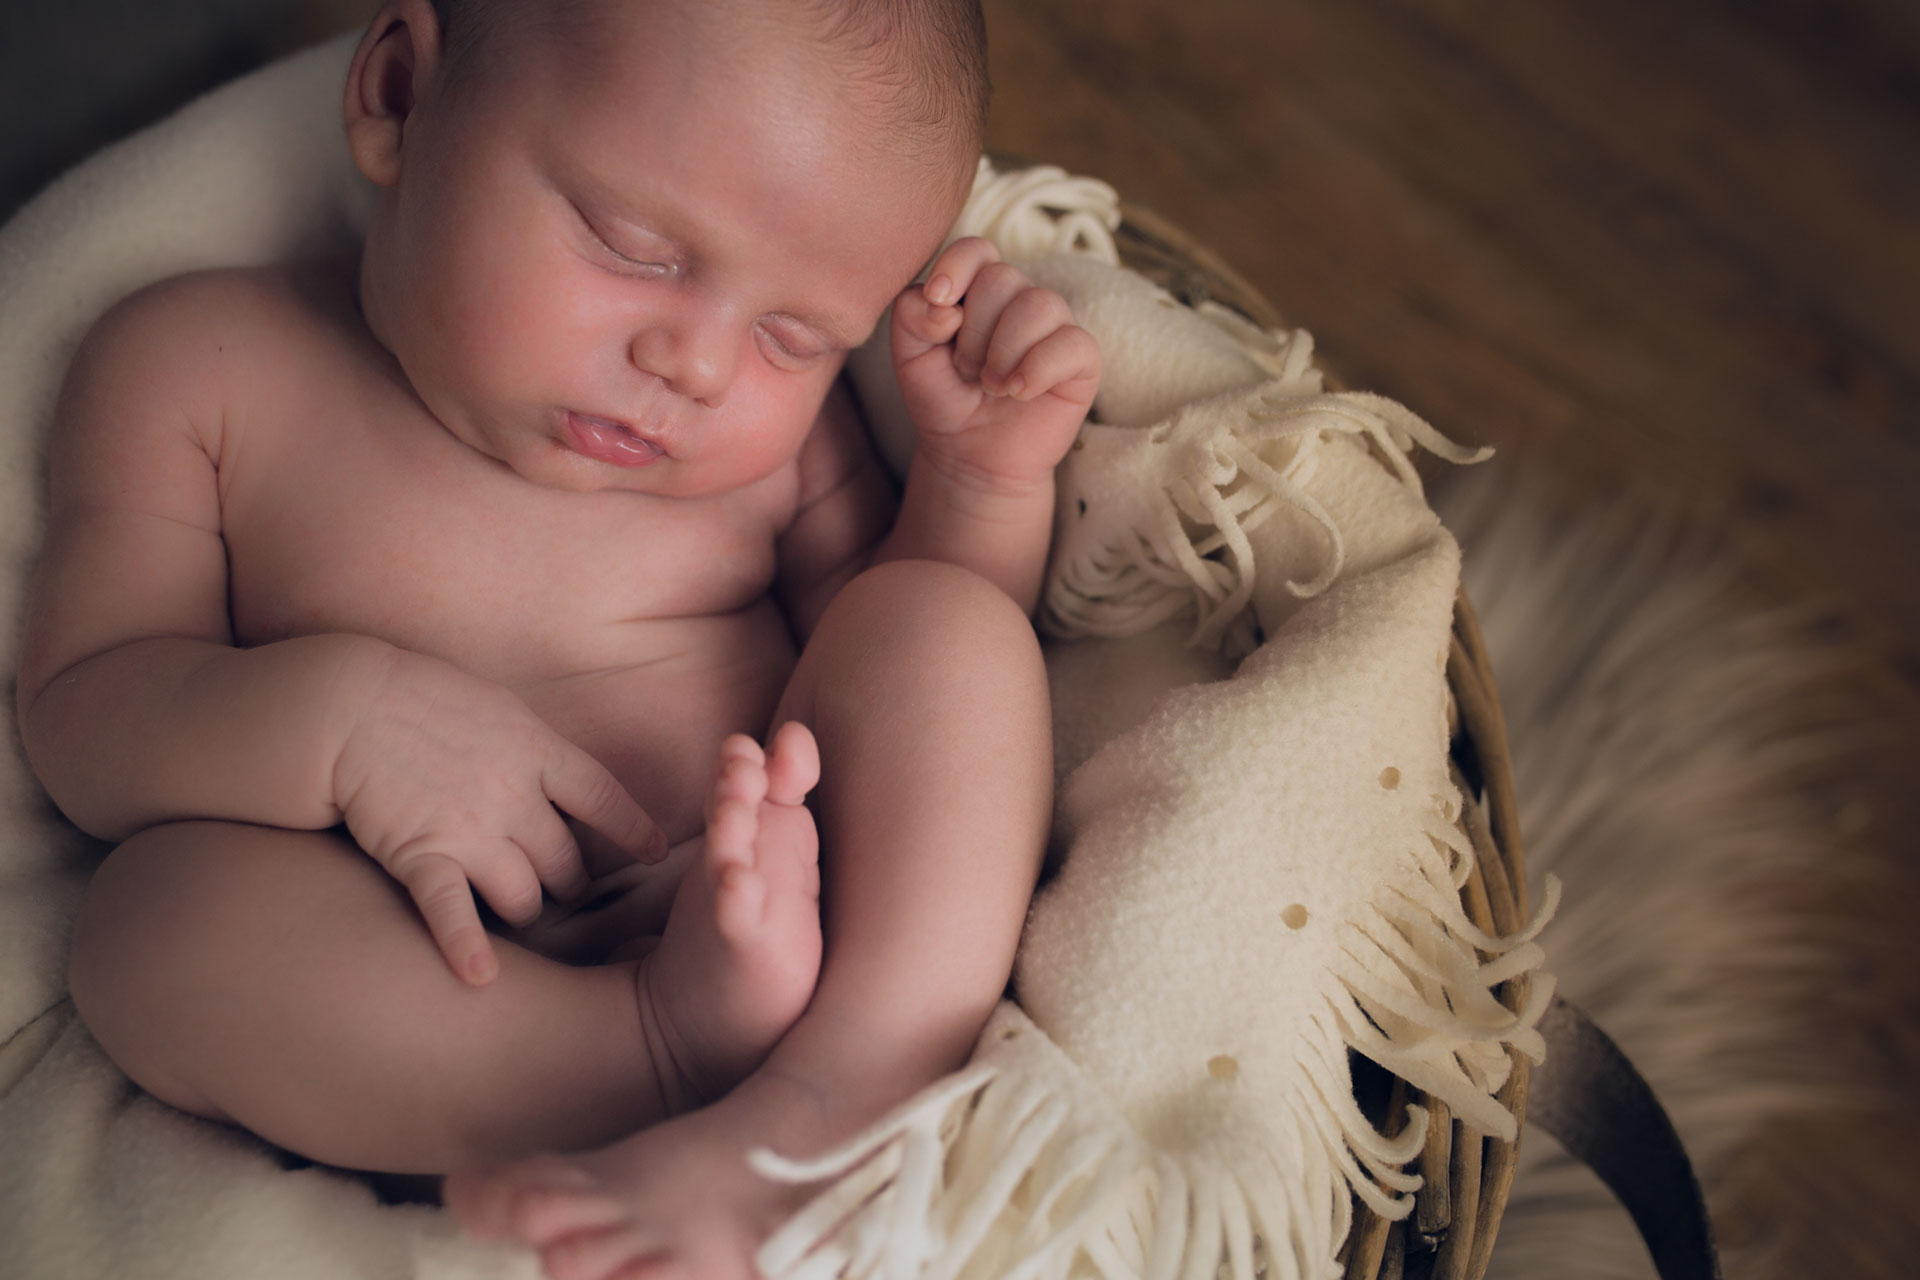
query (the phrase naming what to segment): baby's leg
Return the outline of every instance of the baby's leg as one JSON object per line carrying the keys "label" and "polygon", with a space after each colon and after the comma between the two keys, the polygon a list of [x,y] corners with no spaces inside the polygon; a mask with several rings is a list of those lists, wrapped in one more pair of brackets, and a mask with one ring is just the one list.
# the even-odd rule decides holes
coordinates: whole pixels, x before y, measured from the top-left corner
{"label": "baby's leg", "polygon": [[[432,1173],[539,1150],[588,1148],[685,1109],[749,1071],[797,1014],[811,990],[819,952],[813,831],[800,799],[813,777],[811,742],[774,755],[774,795],[757,747],[735,740],[710,805],[715,831],[685,877],[665,938],[641,960],[574,968],[497,939],[501,974],[484,988],[467,987],[448,968],[403,890],[343,836],[206,822],[176,824],[144,832],[115,851],[96,876],[77,925],[70,979],[77,1004],[106,1051],[141,1085],[184,1110],[238,1124],[305,1156],[346,1167]],[[705,1022],[687,1019],[686,1005],[709,1011]]]}
{"label": "baby's leg", "polygon": [[1052,765],[1045,674],[1030,624],[1006,596],[973,575],[944,565],[912,562],[883,565],[851,583],[828,610],[805,652],[780,712],[813,728],[824,767],[816,808],[822,829],[826,956],[815,998],[759,1070],[721,1101],[587,1156],[534,1161],[490,1175],[451,1177],[446,1188],[449,1207],[476,1234],[518,1236],[537,1245],[552,1277],[623,1275],[724,1277],[750,1275],[752,1250],[794,1199],[751,1175],[743,1156],[754,1145],[805,1156],[840,1141],[963,1060],[1006,983],[1050,822]]}

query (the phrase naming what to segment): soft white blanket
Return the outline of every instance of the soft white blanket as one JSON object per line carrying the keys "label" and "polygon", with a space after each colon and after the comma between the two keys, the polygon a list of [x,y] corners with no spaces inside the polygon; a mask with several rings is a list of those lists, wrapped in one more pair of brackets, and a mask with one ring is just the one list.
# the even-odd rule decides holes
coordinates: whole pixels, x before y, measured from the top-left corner
{"label": "soft white blanket", "polygon": [[[1420,498],[1404,450],[1445,444],[1388,401],[1322,394],[1304,340],[1186,311],[1103,262],[1107,196],[1044,174],[982,184],[960,230],[987,232],[1068,296],[1102,342],[1109,372],[1098,415],[1062,473],[1061,519],[1044,620],[1055,635],[1091,637],[1054,645],[1064,868],[1036,904],[1016,975],[1023,1006],[997,1015],[973,1067],[840,1152],[810,1165],[764,1155],[769,1171],[829,1184],[823,1200],[766,1247],[769,1274],[1211,1274],[1217,1261],[1242,1274],[1325,1274],[1346,1226],[1350,1189],[1387,1212],[1404,1206],[1406,1143],[1382,1139],[1351,1105],[1346,1049],[1364,1050],[1492,1133],[1513,1125],[1492,1100],[1514,1046],[1533,1052],[1532,1012],[1508,1015],[1487,991],[1541,959],[1525,938],[1486,938],[1460,915],[1456,888],[1466,869],[1447,769],[1443,659],[1458,553]],[[132,1089],[101,1055],[63,997],[66,929],[95,851],[51,813],[11,739],[0,804],[0,1274],[26,1276],[490,1276],[528,1273],[527,1255],[462,1241],[435,1210],[380,1207],[360,1184],[320,1171],[286,1172],[262,1144],[182,1117]],[[354,232],[366,205],[334,123],[347,43],[336,41],[235,84],[80,167],[0,231],[0,502],[14,622],[39,525],[40,443],[61,372],[84,329],[114,299],[146,282],[202,265],[270,261]],[[887,391],[867,376],[862,395],[878,407]]]}
{"label": "soft white blanket", "polygon": [[[64,962],[72,912],[99,851],[51,811],[10,732],[0,770],[0,1213],[0,1276],[53,1280],[119,1277],[261,1277],[531,1276],[532,1261],[509,1251],[480,1249],[459,1237],[437,1210],[381,1207],[360,1183],[318,1171],[287,1172],[264,1144],[187,1118],[133,1089],[101,1054],[65,999]],[[356,233],[368,203],[340,136],[337,105],[351,43],[337,40],[236,82],[89,160],[30,203],[0,233],[0,539],[4,539],[5,670],[15,667],[26,576],[41,530],[43,436],[70,354],[95,318],[118,298],[147,283],[196,267],[270,262]]]}
{"label": "soft white blanket", "polygon": [[988,1027],[971,1067],[841,1149],[814,1160],[761,1159],[776,1176],[836,1181],[761,1254],[768,1275],[1137,1277],[1333,1275],[1355,1194],[1386,1215],[1405,1213],[1416,1179],[1399,1170],[1425,1137],[1421,1117],[1389,1140],[1354,1106],[1346,1053],[1355,1048],[1406,1078],[1480,1131],[1511,1137],[1515,1121],[1491,1099],[1510,1071],[1509,1047],[1540,1056],[1532,1024],[1552,990],[1543,978],[1518,1016],[1500,1006],[1490,988],[1542,962],[1530,934],[1492,939],[1466,920],[1458,896],[1473,854],[1454,825],[1461,799],[1448,777],[1446,655],[1459,551],[1427,506],[1405,452],[1417,442],[1459,461],[1469,458],[1401,407],[1375,396],[1324,392],[1304,334],[1264,334],[1222,312],[1193,313],[1110,260],[1111,191],[1033,170],[981,181],[959,229],[986,234],[1069,301],[1100,342],[1109,376],[1060,478],[1060,509],[1044,607],[1064,779],[1055,818],[1065,866],[1034,902],[1016,970],[1017,997]]}

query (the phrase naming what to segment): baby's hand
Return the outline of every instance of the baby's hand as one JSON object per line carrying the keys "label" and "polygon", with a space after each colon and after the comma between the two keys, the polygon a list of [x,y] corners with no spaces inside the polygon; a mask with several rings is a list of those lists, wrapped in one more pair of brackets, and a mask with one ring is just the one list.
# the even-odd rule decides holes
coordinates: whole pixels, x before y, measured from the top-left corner
{"label": "baby's hand", "polygon": [[1000,260],[992,243],[972,236],[952,243],[933,264],[925,285],[909,286],[894,303],[891,336],[895,366],[904,397],[919,432],[919,445],[950,473],[956,464],[970,482],[1022,489],[1048,476],[1071,445],[1094,397],[1100,374],[1100,354],[1093,336],[1073,323],[1069,306],[1057,292],[1035,286],[1022,271]]}
{"label": "baby's hand", "polygon": [[559,735],[509,690],[430,657],[397,649],[392,667],[369,699],[334,765],[334,797],[346,826],[361,847],[407,889],[453,971],[471,984],[484,984],[499,972],[469,885],[509,924],[528,925],[541,913],[542,887],[564,902],[580,896],[588,887],[588,874],[561,811],[572,815],[637,859],[656,862],[667,853],[665,838],[619,782],[598,761]]}

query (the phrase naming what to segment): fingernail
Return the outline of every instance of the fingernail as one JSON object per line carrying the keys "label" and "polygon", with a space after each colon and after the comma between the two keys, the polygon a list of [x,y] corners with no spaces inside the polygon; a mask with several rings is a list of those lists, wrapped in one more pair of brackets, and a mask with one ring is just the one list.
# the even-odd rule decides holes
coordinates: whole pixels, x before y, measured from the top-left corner
{"label": "fingernail", "polygon": [[1016,375],[1005,383],[1004,394],[1010,397],[1018,398],[1025,392],[1027,385],[1024,378]]}
{"label": "fingernail", "polygon": [[953,282],[948,276],[941,274],[933,277],[926,286],[925,293],[929,301],[938,305],[946,305],[952,300]]}
{"label": "fingernail", "polygon": [[489,952],[476,950],[470,953],[465,963],[464,968],[468,982],[474,985],[483,985],[491,981],[497,974],[497,965]]}
{"label": "fingernail", "polygon": [[670,850],[668,841],[663,831],[656,829],[648,843],[648,862],[658,862],[666,858]]}

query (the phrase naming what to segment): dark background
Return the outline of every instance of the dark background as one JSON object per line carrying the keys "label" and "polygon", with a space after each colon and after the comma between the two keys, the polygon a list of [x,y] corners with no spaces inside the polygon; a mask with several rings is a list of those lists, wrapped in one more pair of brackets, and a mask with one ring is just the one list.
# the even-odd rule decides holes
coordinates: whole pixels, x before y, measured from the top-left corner
{"label": "dark background", "polygon": [[[1755,598],[1815,611],[1832,642],[1857,654],[1853,691],[1872,707],[1878,799],[1865,819],[1888,864],[1887,900],[1837,908],[1912,923],[1920,738],[1920,114],[1920,7],[1903,0],[1407,0],[1399,4],[1333,0],[988,0],[996,94],[993,147],[1100,176],[1194,232],[1317,337],[1325,359],[1347,382],[1403,399],[1456,439],[1499,446],[1508,482],[1566,514],[1629,511],[1727,542],[1745,559]],[[0,0],[0,215],[80,156],[242,69],[367,18],[370,0]],[[1894,1215],[1916,1220],[1920,1180],[1892,1156],[1920,1135],[1911,1119],[1863,1115],[1852,1122],[1768,1138],[1780,1185],[1753,1190],[1722,1230],[1776,1230],[1791,1216],[1807,1273],[1900,1274],[1900,1259],[1875,1251],[1841,1207],[1810,1214],[1802,1190],[1870,1168]],[[1910,1092],[1920,1068],[1920,1005],[1911,955],[1900,966],[1862,971],[1855,997],[1879,1013],[1881,1051],[1861,1069]]]}

